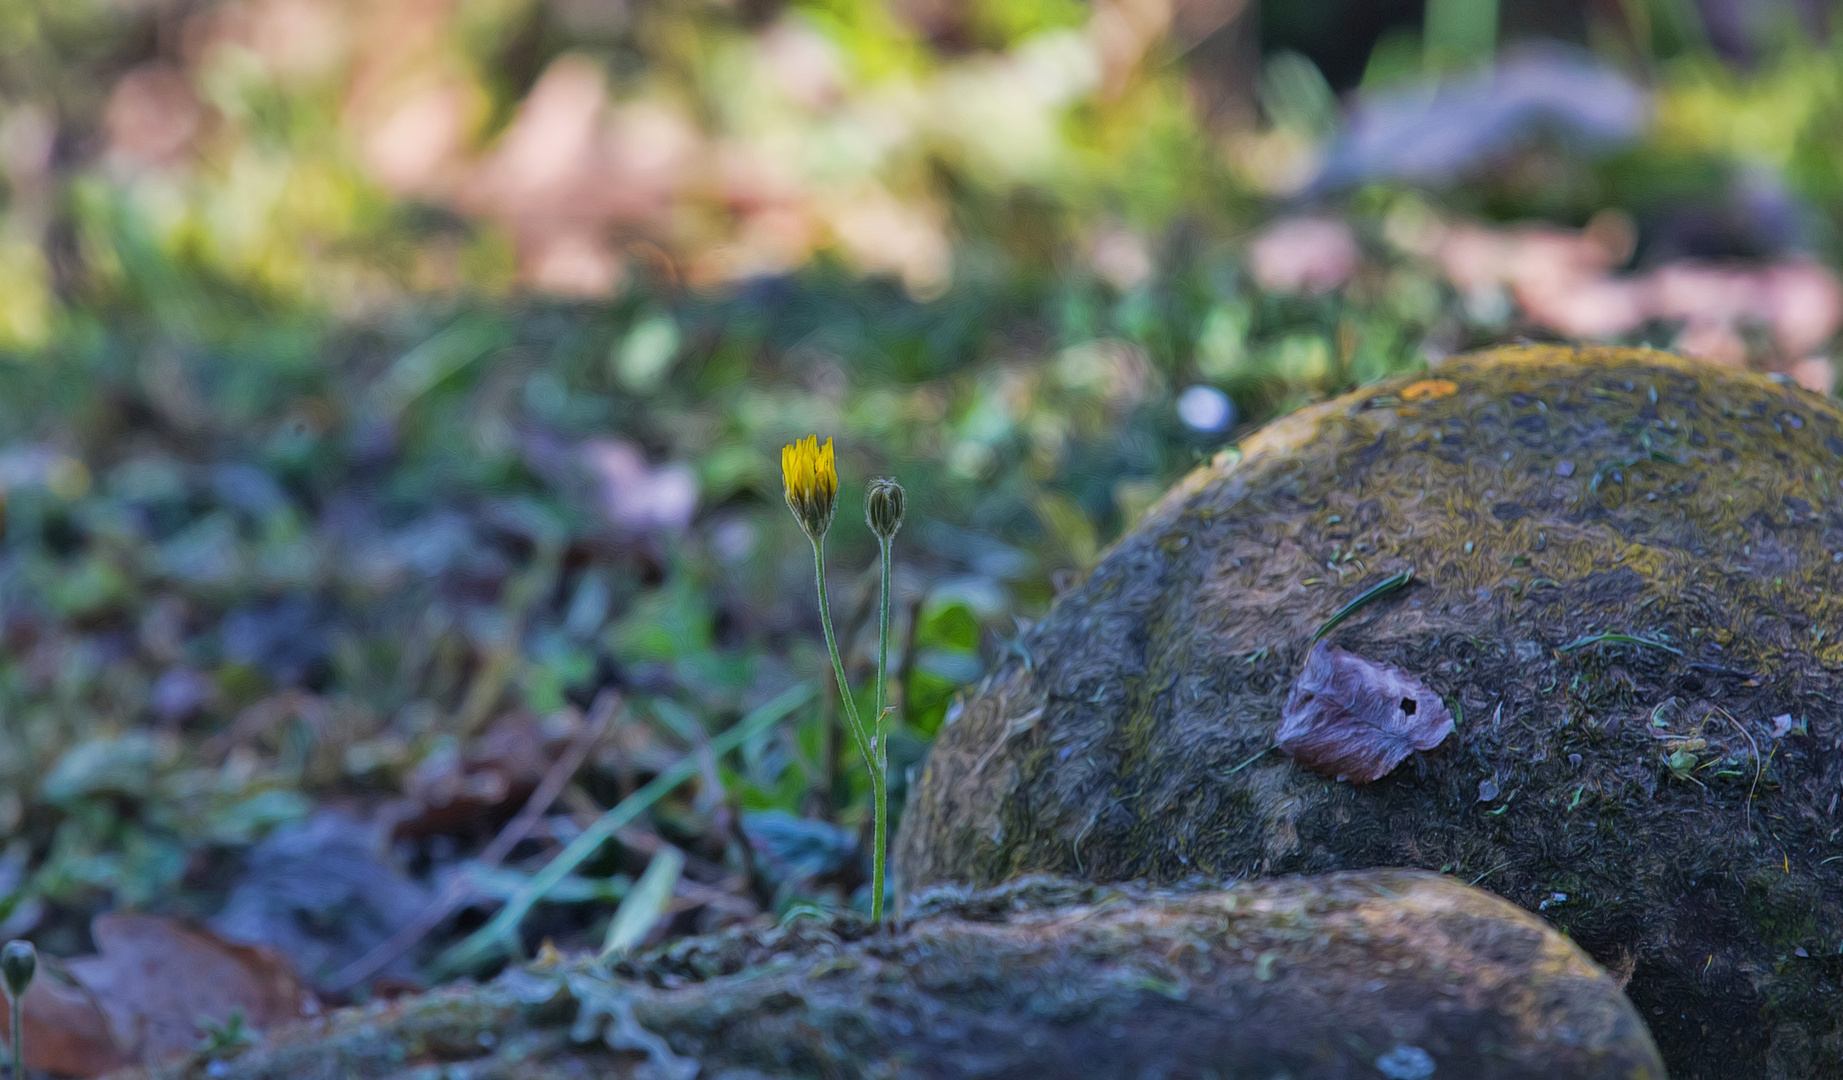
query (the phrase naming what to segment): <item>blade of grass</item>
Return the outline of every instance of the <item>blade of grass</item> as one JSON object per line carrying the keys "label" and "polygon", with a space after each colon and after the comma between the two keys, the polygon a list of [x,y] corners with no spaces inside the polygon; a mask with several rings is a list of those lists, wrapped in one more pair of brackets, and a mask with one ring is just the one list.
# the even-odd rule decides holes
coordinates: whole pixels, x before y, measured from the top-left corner
{"label": "blade of grass", "polygon": [[685,864],[685,857],[677,848],[667,847],[657,853],[649,863],[641,878],[621,901],[609,926],[600,955],[604,960],[627,953],[644,942],[666,911]]}
{"label": "blade of grass", "polygon": [[1343,622],[1363,608],[1404,588],[1412,582],[1414,572],[1411,568],[1382,581],[1351,601],[1321,625],[1311,639],[1311,643],[1315,644]]}
{"label": "blade of grass", "polygon": [[[527,883],[487,924],[443,953],[433,965],[433,975],[443,979],[474,970],[516,947],[519,924],[532,907],[621,829],[699,771],[699,756],[695,749],[597,819]],[[713,758],[719,758],[758,734],[765,732],[811,698],[814,687],[802,683],[763,705],[735,725],[710,739],[709,750]]]}
{"label": "blade of grass", "polygon": [[1278,744],[1270,744],[1227,771],[1222,775],[1225,779],[1238,773],[1254,763],[1270,751],[1278,748]]}
{"label": "blade of grass", "polygon": [[1681,650],[1662,642],[1624,633],[1604,633],[1600,634],[1584,636],[1560,648],[1560,652],[1568,652],[1592,645],[1607,643],[1642,645],[1661,650],[1679,656],[1683,655]]}

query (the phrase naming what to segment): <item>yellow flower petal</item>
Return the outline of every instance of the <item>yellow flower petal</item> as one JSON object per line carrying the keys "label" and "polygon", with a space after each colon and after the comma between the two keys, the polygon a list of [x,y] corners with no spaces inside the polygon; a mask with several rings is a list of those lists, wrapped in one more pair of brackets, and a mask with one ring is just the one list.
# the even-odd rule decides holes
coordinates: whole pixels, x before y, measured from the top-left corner
{"label": "yellow flower petal", "polygon": [[783,447],[782,465],[785,497],[789,507],[804,530],[817,541],[829,527],[836,508],[837,479],[833,441],[828,438],[822,448],[815,434]]}

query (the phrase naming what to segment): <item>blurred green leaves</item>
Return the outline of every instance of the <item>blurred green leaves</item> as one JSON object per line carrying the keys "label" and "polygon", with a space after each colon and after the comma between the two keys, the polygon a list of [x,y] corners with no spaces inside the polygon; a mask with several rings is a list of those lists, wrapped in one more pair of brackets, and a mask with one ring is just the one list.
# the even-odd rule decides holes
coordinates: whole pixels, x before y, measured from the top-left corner
{"label": "blurred green leaves", "polygon": [[[0,6],[0,380],[0,493],[0,837],[10,842],[0,913],[52,907],[51,928],[97,907],[207,903],[240,852],[327,802],[405,799],[421,774],[461,768],[494,725],[548,732],[607,686],[626,694],[635,720],[583,788],[603,805],[820,665],[805,543],[785,527],[773,451],[808,430],[836,432],[846,495],[832,539],[840,568],[872,562],[856,494],[871,475],[899,475],[914,509],[894,591],[892,797],[967,683],[1021,650],[1024,629],[1176,478],[1273,414],[1521,329],[1510,291],[1460,296],[1424,244],[1456,205],[1486,221],[1551,213],[1568,225],[1609,204],[1642,216],[1719,202],[1734,176],[1772,169],[1813,206],[1817,244],[1835,246],[1843,48],[1781,41],[1743,70],[1710,54],[1688,2],[1626,2],[1596,40],[1651,72],[1658,118],[1644,145],[1594,163],[1539,155],[1440,197],[1376,183],[1322,212],[1348,228],[1356,261],[1328,284],[1264,285],[1247,251],[1343,124],[1342,106],[1301,40],[1250,69],[1246,118],[1205,124],[1173,42],[1075,0],[979,0],[954,6],[803,0],[759,24],[726,5],[482,3],[415,24],[416,5],[373,5],[380,19],[333,27],[347,51],[289,53],[312,35],[251,36],[214,7],[24,0]],[[838,880],[868,785],[815,702],[715,766],[719,785],[661,802],[649,820],[707,863],[745,868],[728,813],[770,813],[784,862],[817,843]],[[1430,3],[1425,31],[1382,38],[1361,93],[1489,57],[1497,4]],[[153,115],[194,119],[168,156],[139,156],[111,114],[152,86]],[[870,665],[870,579],[839,573],[834,607],[854,678]],[[1175,407],[1187,388],[1226,395],[1235,427],[1192,430]],[[1328,7],[1266,5],[1305,36]],[[150,20],[170,17],[191,45],[176,59]]]}

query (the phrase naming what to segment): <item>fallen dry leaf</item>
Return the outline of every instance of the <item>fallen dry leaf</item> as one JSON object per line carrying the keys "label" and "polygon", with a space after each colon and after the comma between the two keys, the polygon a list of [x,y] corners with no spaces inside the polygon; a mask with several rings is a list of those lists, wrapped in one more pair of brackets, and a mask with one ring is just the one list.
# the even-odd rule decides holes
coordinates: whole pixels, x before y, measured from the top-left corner
{"label": "fallen dry leaf", "polygon": [[1263,290],[1284,294],[1321,294],[1342,285],[1354,273],[1359,257],[1359,251],[1351,228],[1341,220],[1313,217],[1282,218],[1268,227],[1249,246],[1250,269]]}
{"label": "fallen dry leaf", "polygon": [[[209,932],[162,917],[139,915],[101,915],[92,923],[92,934],[101,954],[66,961],[67,969],[101,1006],[116,1044],[135,1060],[149,1065],[199,1047],[202,1021],[223,1025],[240,1009],[249,1028],[260,1030],[307,1015],[311,1005],[310,995],[287,961],[268,948],[231,943]],[[27,1017],[33,1015],[30,997]]]}
{"label": "fallen dry leaf", "polygon": [[[212,922],[212,929],[230,940],[265,944],[287,958],[295,970],[312,979],[323,979],[361,957],[417,917],[430,900],[427,891],[403,874],[381,849],[377,828],[336,811],[324,810],[306,822],[277,829],[250,851],[245,872]],[[413,979],[415,970],[406,956],[383,972],[390,978]]]}
{"label": "fallen dry leaf", "polygon": [[1440,699],[1415,678],[1393,666],[1375,662],[1321,642],[1313,647],[1286,703],[1277,737],[1279,747],[1303,765],[1325,774],[1360,783],[1373,782],[1390,772],[1413,751],[1431,750],[1453,731],[1453,721]]}
{"label": "fallen dry leaf", "polygon": [[[31,1071],[69,1076],[95,1077],[134,1063],[134,1059],[117,1044],[101,1003],[54,959],[41,955],[38,974],[25,999],[25,1063]],[[10,1015],[6,1001],[0,997],[0,1022],[10,1031]]]}
{"label": "fallen dry leaf", "polygon": [[1438,379],[1424,379],[1410,384],[1401,390],[1400,396],[1403,401],[1411,401],[1423,399],[1436,399],[1448,396],[1457,391],[1457,385],[1450,380]]}

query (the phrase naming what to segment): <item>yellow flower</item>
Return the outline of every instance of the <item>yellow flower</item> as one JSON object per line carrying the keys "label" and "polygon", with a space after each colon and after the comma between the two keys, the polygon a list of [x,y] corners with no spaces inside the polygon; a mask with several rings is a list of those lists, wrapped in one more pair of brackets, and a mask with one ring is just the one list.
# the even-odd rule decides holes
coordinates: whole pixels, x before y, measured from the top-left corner
{"label": "yellow flower", "polygon": [[782,464],[786,502],[801,526],[815,542],[823,537],[834,517],[838,485],[833,442],[829,437],[821,447],[815,434],[783,447]]}

